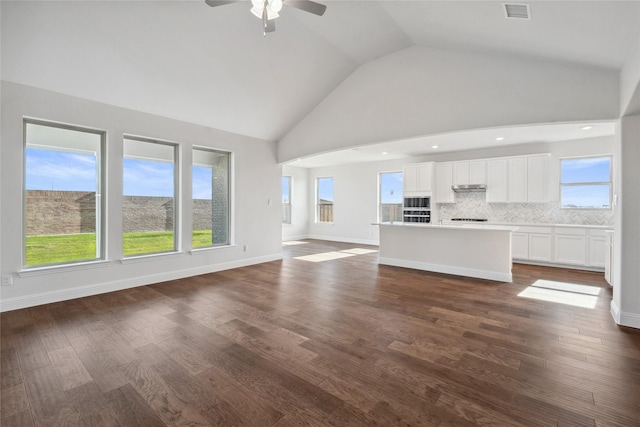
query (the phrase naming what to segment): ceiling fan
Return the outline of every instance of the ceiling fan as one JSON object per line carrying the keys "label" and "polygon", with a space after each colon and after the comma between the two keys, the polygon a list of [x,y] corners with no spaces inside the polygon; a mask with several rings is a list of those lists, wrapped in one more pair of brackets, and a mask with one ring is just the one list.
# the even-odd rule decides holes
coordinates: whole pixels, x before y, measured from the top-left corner
{"label": "ceiling fan", "polygon": [[[263,24],[263,32],[266,37],[266,33],[275,31],[275,24],[274,19],[280,16],[278,13],[282,8],[283,4],[320,16],[322,16],[326,10],[326,6],[310,0],[251,0],[252,6],[251,11],[254,15],[262,20]],[[206,5],[213,7],[239,2],[245,0],[205,0]]]}

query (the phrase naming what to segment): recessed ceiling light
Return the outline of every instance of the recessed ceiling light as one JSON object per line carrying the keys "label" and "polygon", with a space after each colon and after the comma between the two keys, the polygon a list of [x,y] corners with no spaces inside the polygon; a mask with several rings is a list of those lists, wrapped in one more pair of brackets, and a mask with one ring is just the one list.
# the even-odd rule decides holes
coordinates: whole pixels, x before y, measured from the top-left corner
{"label": "recessed ceiling light", "polygon": [[297,158],[296,161],[297,162],[301,161],[303,159],[301,158]]}
{"label": "recessed ceiling light", "polygon": [[593,128],[594,127],[590,125],[586,125],[586,126],[581,127],[581,130],[589,130]]}
{"label": "recessed ceiling light", "polygon": [[437,149],[440,147],[437,145],[433,145],[432,147],[433,149]]}
{"label": "recessed ceiling light", "polygon": [[380,154],[385,155],[389,154],[388,153],[387,151],[384,151]]}
{"label": "recessed ceiling light", "polygon": [[501,141],[505,139],[504,137],[498,137],[494,140],[499,141]]}

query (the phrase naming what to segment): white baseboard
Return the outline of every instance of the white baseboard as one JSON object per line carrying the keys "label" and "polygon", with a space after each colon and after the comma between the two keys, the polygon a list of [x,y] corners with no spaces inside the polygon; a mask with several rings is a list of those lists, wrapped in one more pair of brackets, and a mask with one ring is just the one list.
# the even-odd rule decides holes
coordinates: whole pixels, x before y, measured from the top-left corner
{"label": "white baseboard", "polygon": [[354,238],[333,236],[317,235],[310,235],[306,238],[312,239],[337,242],[358,244],[379,246],[379,240],[369,239],[360,239]]}
{"label": "white baseboard", "polygon": [[8,311],[79,298],[127,289],[157,283],[205,274],[220,271],[273,261],[282,259],[282,253],[264,256],[193,268],[131,278],[53,291],[5,299],[0,300],[0,312]]}
{"label": "white baseboard", "polygon": [[604,273],[604,267],[597,267],[576,265],[562,264],[553,263],[549,262],[542,262],[527,260],[517,259],[513,258],[513,263],[542,266],[559,268],[577,270],[587,271],[600,272]]}
{"label": "white baseboard", "polygon": [[614,320],[618,325],[630,327],[640,329],[640,314],[632,313],[626,313],[621,311],[617,306],[613,300],[611,301],[610,310],[611,314]]}
{"label": "white baseboard", "polygon": [[307,235],[299,235],[297,236],[288,236],[284,237],[284,235],[282,239],[283,242],[290,241],[295,241],[308,239],[310,237]]}
{"label": "white baseboard", "polygon": [[512,282],[512,274],[499,272],[465,268],[456,266],[433,264],[421,262],[396,259],[383,257],[379,257],[378,263],[381,264],[422,270],[455,275],[505,282]]}

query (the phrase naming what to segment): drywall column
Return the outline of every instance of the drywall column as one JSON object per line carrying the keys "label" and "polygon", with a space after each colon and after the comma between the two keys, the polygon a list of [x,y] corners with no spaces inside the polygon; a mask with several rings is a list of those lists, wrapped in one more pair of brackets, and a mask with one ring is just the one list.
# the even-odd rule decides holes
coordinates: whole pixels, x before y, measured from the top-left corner
{"label": "drywall column", "polygon": [[619,163],[618,167],[620,171],[617,190],[618,202],[615,217],[614,254],[614,295],[611,307],[612,314],[618,324],[631,327],[640,328],[640,214],[640,193],[637,188],[640,181],[640,169],[637,165],[640,161],[640,115],[622,116],[619,126]]}

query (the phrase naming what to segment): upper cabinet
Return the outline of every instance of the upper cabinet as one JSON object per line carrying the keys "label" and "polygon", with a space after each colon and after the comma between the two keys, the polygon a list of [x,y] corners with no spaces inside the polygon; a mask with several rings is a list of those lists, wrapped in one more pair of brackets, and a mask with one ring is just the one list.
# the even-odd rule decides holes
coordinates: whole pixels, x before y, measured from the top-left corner
{"label": "upper cabinet", "polygon": [[514,203],[520,203],[527,202],[527,191],[528,187],[527,174],[527,158],[525,157],[508,158],[508,201]]}
{"label": "upper cabinet", "polygon": [[487,160],[487,185],[486,202],[491,203],[542,203],[550,201],[549,180],[549,172],[550,154],[523,156]]}
{"label": "upper cabinet", "polygon": [[486,183],[487,187],[486,194],[486,203],[504,203],[508,202],[508,189],[507,185],[508,179],[508,163],[507,159],[492,159],[487,161],[486,165],[487,169],[486,178]]}
{"label": "upper cabinet", "polygon": [[455,203],[455,194],[452,189],[454,172],[454,163],[448,162],[436,164],[436,177],[435,194],[434,203]]}
{"label": "upper cabinet", "polygon": [[434,168],[434,162],[428,162],[426,163],[422,163],[407,165],[403,166],[403,190],[404,196],[431,196],[432,192]]}
{"label": "upper cabinet", "polygon": [[453,185],[483,184],[486,184],[485,170],[486,161],[482,160],[475,160],[473,161],[467,161],[453,162]]}
{"label": "upper cabinet", "polygon": [[527,156],[527,201],[533,203],[541,203],[550,201],[549,192],[549,171],[550,155],[543,155]]}

